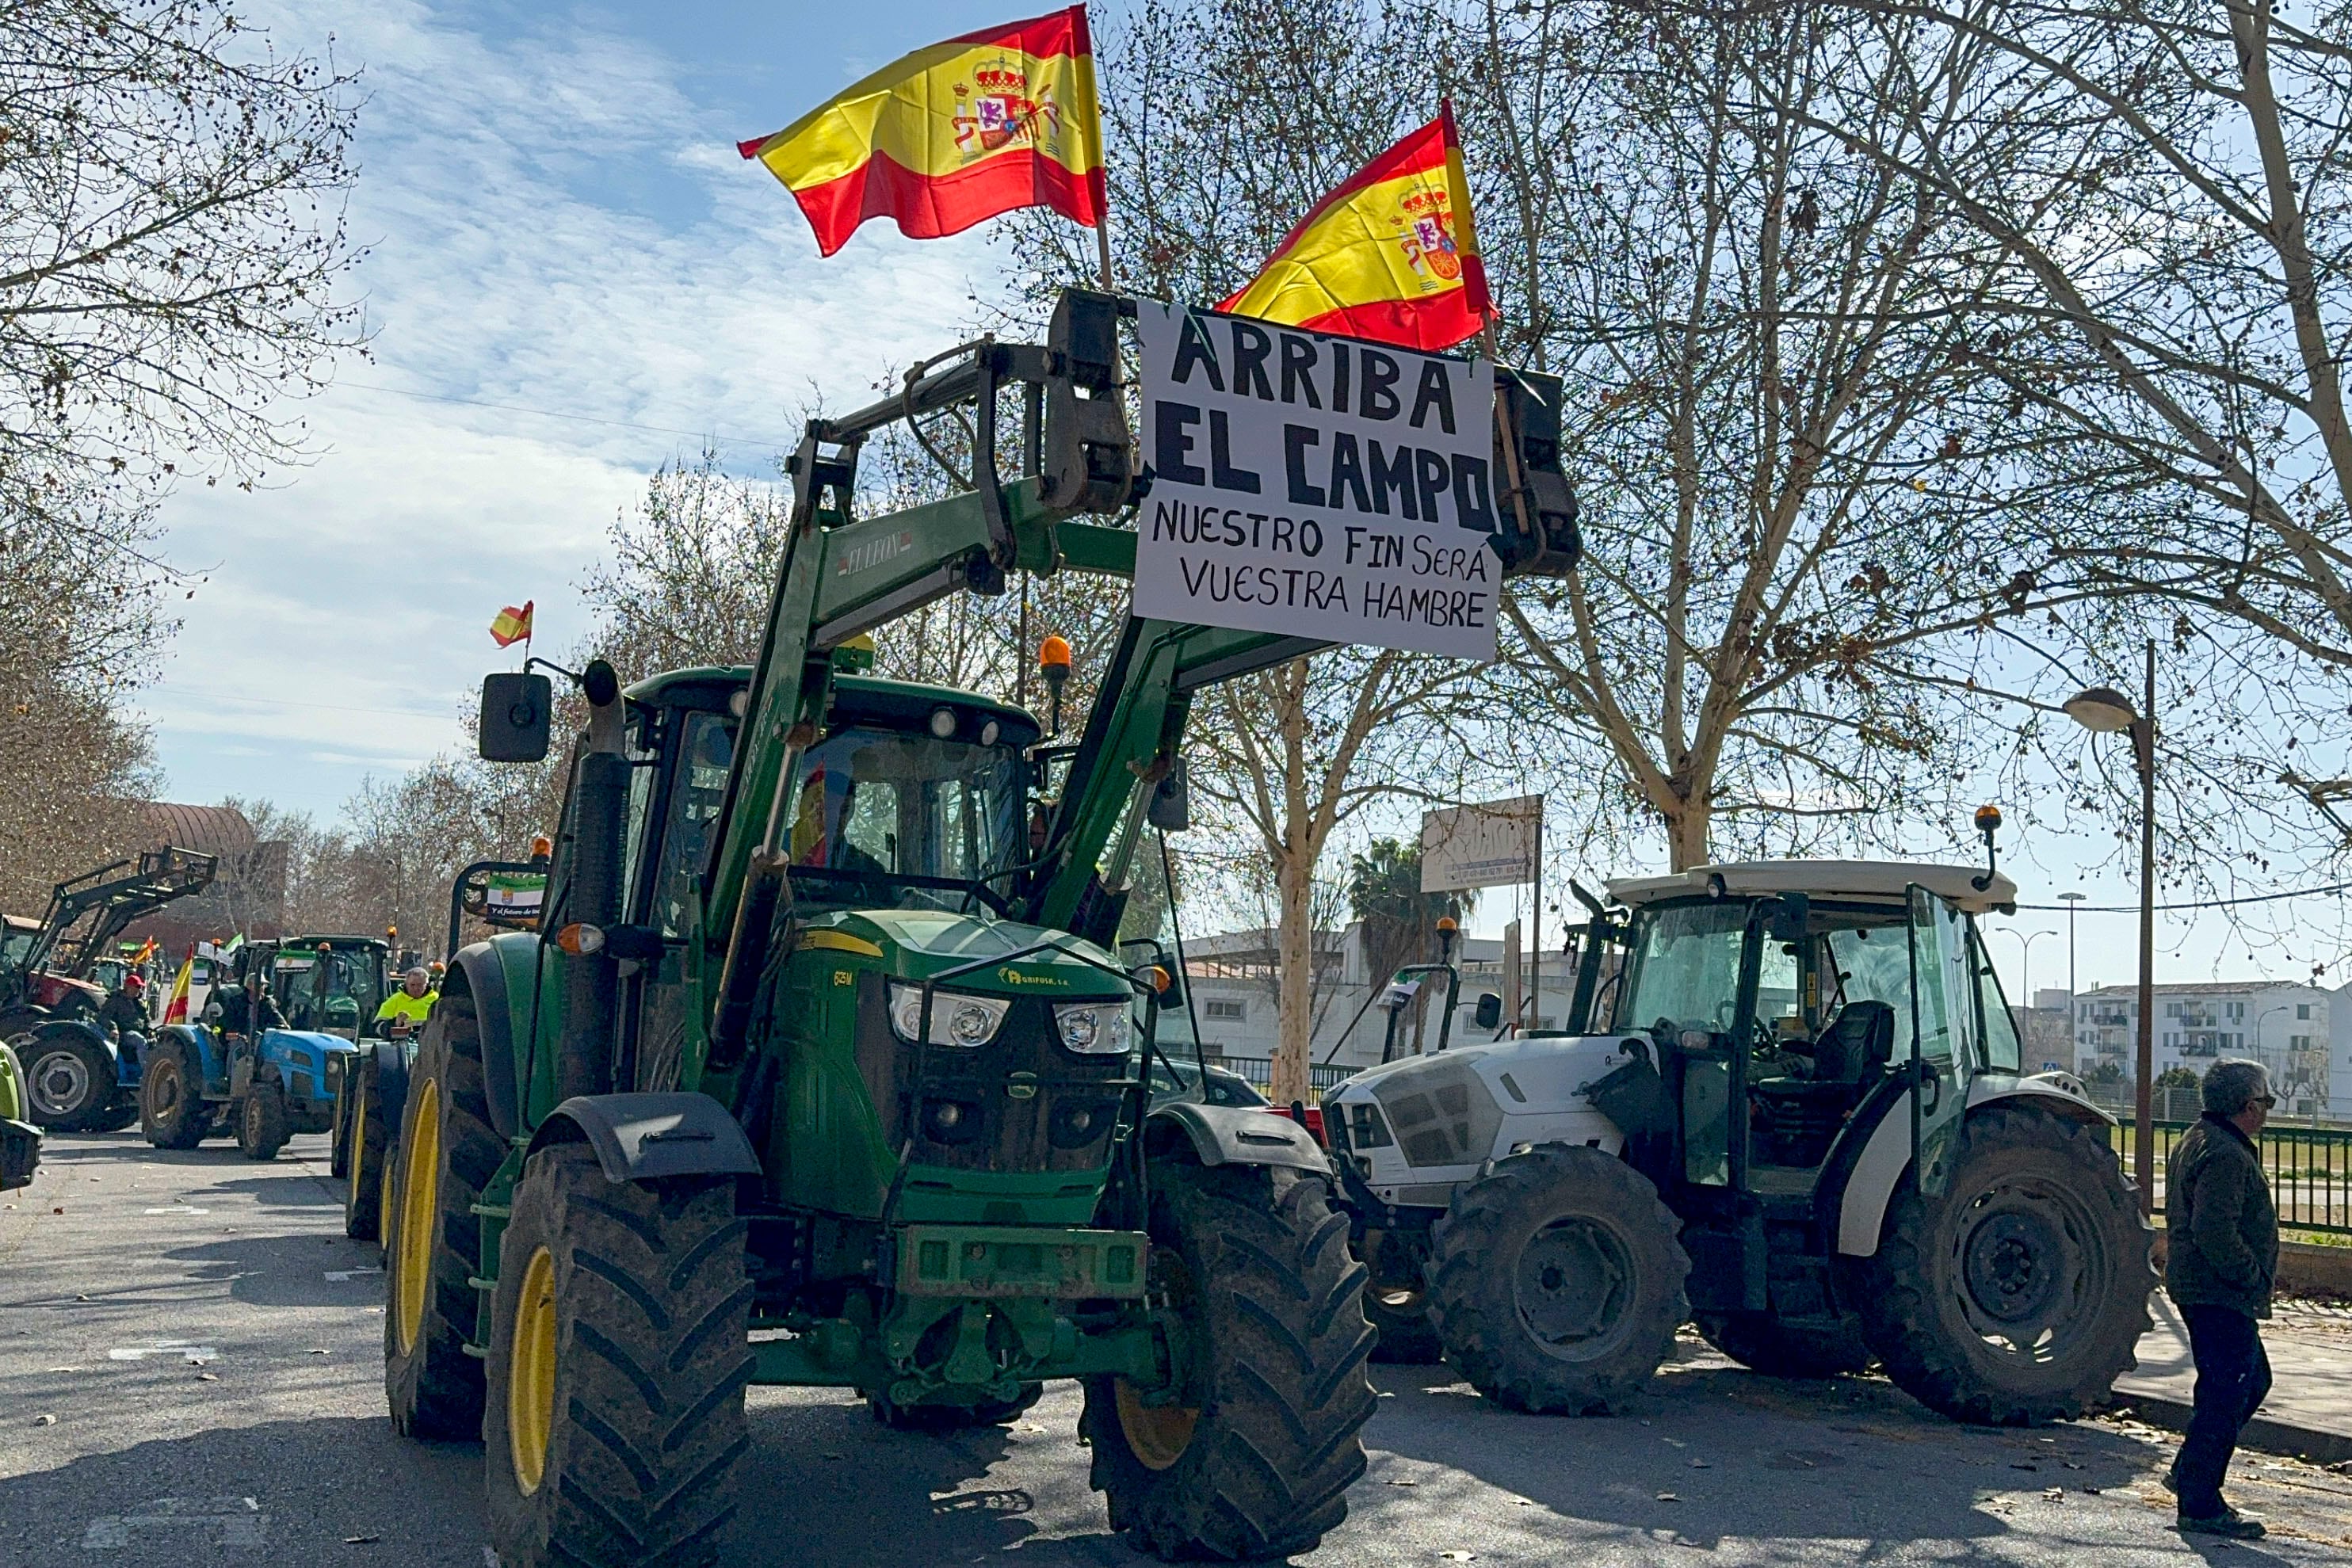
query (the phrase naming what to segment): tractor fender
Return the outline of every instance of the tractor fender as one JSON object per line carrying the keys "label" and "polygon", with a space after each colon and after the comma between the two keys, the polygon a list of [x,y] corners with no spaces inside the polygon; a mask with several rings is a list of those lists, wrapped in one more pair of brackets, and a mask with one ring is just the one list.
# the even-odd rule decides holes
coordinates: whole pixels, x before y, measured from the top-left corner
{"label": "tractor fender", "polygon": [[[1911,1129],[1904,1098],[1897,1096],[1869,1137],[1846,1180],[1838,1217],[1837,1251],[1846,1256],[1867,1257],[1876,1252],[1885,1214],[1896,1186],[1911,1163]],[[2034,1109],[2087,1124],[2113,1124],[2113,1119],[2080,1093],[2071,1074],[2052,1073],[2028,1077],[1981,1072],[1971,1079],[1965,1115],[1973,1116],[1994,1103],[2029,1101]]]}
{"label": "tractor fender", "polygon": [[557,1106],[536,1130],[525,1156],[552,1145],[584,1141],[594,1150],[606,1178],[614,1183],[691,1175],[758,1175],[761,1167],[747,1135],[727,1109],[712,1097],[694,1092],[623,1093],[572,1097]]}
{"label": "tractor fender", "polygon": [[55,1040],[78,1040],[96,1042],[117,1064],[118,1077],[120,1071],[119,1055],[112,1039],[92,1023],[79,1018],[52,1017],[34,1025],[23,1035],[16,1038],[20,1041],[29,1040],[29,1043],[19,1043],[16,1048],[20,1058],[35,1055],[41,1042]]}
{"label": "tractor fender", "polygon": [[[1199,1163],[1208,1167],[1224,1165],[1285,1166],[1328,1176],[1332,1168],[1327,1154],[1305,1127],[1264,1107],[1217,1106],[1179,1099],[1151,1108],[1145,1122],[1146,1148],[1156,1155],[1175,1146],[1188,1147]],[[1180,1134],[1185,1143],[1175,1145]]]}
{"label": "tractor fender", "polygon": [[[473,998],[491,1124],[502,1137],[514,1137],[523,1127],[521,1109],[525,1091],[520,1077],[522,1058],[516,1042],[529,1040],[532,1026],[530,1013],[539,938],[532,933],[504,933],[462,948],[451,958],[444,981],[444,994],[461,988]],[[462,977],[462,988],[450,984]]]}
{"label": "tractor fender", "polygon": [[207,1028],[184,1024],[161,1026],[151,1038],[150,1054],[167,1043],[177,1048],[195,1074],[197,1093],[204,1097],[218,1097],[226,1093],[228,1070],[219,1042]]}

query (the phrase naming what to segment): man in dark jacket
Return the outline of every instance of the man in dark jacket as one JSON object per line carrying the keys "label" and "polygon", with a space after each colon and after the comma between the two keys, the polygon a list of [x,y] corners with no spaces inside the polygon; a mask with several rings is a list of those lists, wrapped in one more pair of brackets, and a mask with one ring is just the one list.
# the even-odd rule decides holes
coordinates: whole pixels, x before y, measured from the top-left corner
{"label": "man in dark jacket", "polygon": [[2261,1063],[2231,1059],[2215,1063],[2201,1081],[2202,1117],[2175,1146],[2167,1173],[2167,1290],[2187,1322],[2197,1375],[2191,1420],[2168,1479],[2177,1497],[2179,1526],[2185,1531],[2247,1540],[2261,1537],[2263,1525],[2224,1502],[2220,1488],[2240,1432],[2268,1394],[2273,1379],[2257,1323],[2269,1316],[2278,1250],[2277,1218],[2254,1142],[2275,1102]]}

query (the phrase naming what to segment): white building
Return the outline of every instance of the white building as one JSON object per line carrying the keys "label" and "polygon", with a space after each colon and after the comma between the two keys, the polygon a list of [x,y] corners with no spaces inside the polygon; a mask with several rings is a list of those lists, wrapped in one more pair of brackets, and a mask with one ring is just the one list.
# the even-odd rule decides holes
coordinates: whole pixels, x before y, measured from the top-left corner
{"label": "white building", "polygon": [[[2270,1070],[2287,1113],[2352,1114],[2352,1039],[2339,1039],[2337,1029],[2352,1036],[2352,998],[2336,1007],[2337,994],[2315,986],[2287,981],[2160,983],[2154,987],[2153,1062],[2157,1076],[2178,1066],[2200,1073],[2222,1056],[2259,1060]],[[2132,1073],[2137,1051],[2137,990],[2129,985],[2097,987],[2074,998],[2074,1022],[2077,1072],[2089,1080],[2109,1066],[2127,1079]]]}

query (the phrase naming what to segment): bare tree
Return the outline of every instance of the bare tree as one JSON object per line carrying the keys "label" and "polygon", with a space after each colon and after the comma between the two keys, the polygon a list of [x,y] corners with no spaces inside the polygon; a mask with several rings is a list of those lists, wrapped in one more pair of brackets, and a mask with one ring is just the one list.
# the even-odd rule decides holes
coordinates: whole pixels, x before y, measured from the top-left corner
{"label": "bare tree", "polygon": [[1982,68],[1971,50],[1906,38],[1878,47],[1802,5],[1689,8],[1546,3],[1482,5],[1468,23],[1470,166],[1487,174],[1484,237],[1507,310],[1506,348],[1565,376],[1568,460],[1582,495],[1587,559],[1567,583],[1517,583],[1505,607],[1529,733],[1580,735],[1622,785],[1591,794],[1625,827],[1659,823],[1675,867],[1700,863],[1721,838],[1780,850],[1864,837],[1942,808],[1994,716],[1984,697],[2005,673],[2000,638],[2099,595],[2063,549],[2089,458],[2067,432],[2011,426],[2007,388],[1979,371],[1979,349],[2028,325],[1994,243],[1914,183],[1850,153],[1845,134],[1819,129],[1789,106],[1923,125],[1940,146],[1956,140]]}

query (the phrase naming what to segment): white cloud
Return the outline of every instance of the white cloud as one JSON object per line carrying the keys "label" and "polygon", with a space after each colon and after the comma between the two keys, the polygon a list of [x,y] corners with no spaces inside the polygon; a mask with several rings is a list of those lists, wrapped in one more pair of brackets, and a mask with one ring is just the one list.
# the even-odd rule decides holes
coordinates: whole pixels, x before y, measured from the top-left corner
{"label": "white cloud", "polygon": [[[374,361],[342,366],[341,384],[298,411],[316,438],[317,460],[257,494],[192,489],[166,504],[173,559],[209,570],[161,681],[145,697],[174,796],[265,795],[329,814],[371,772],[391,772],[460,738],[457,721],[483,670],[509,664],[483,630],[500,605],[536,599],[541,647],[565,648],[587,628],[576,588],[615,512],[634,501],[649,469],[698,441],[597,421],[754,438],[728,449],[730,464],[764,471],[813,396],[852,404],[888,369],[950,344],[993,265],[979,235],[917,246],[877,224],[824,263],[787,192],[732,150],[744,127],[712,123],[680,89],[681,65],[642,42],[570,21],[561,34],[496,39],[418,4],[303,3],[257,15],[282,44],[333,49],[366,73],[351,232],[372,249],[352,285],[365,297]],[[523,405],[550,414],[484,409],[403,392]]]}

